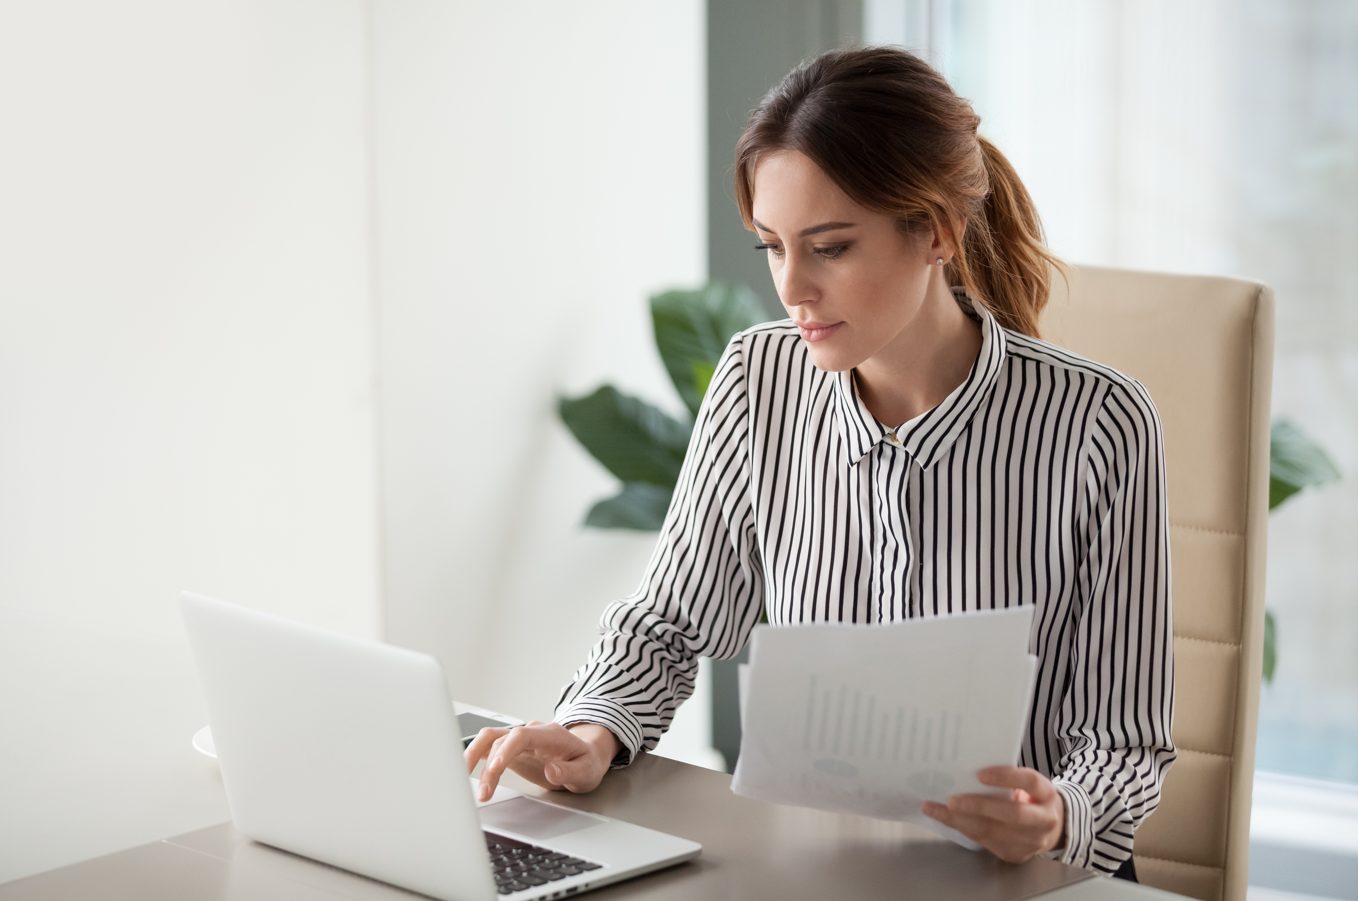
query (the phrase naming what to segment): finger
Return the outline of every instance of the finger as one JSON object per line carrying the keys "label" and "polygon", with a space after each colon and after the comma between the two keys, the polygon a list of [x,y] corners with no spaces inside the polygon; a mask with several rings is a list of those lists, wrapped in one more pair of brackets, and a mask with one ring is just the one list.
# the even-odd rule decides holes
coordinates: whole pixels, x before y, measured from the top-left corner
{"label": "finger", "polygon": [[494,739],[489,748],[486,755],[488,759],[495,757],[499,754],[505,742],[511,733],[507,731],[506,733]]}
{"label": "finger", "polygon": [[945,805],[934,802],[926,801],[922,806],[923,812],[942,823],[960,832],[987,847],[995,825],[994,821],[953,811]]}
{"label": "finger", "polygon": [[943,805],[932,802],[924,802],[924,812],[939,821],[972,839],[1000,859],[1010,863],[1021,863],[1034,856],[1036,844],[1025,837],[1015,835],[1012,831],[993,820],[955,812]]}
{"label": "finger", "polygon": [[490,798],[504,770],[515,757],[527,750],[532,743],[532,732],[525,726],[509,728],[493,741],[479,780],[478,799],[484,802]]}
{"label": "finger", "polygon": [[953,812],[988,818],[1011,826],[1036,827],[1047,825],[1047,818],[1042,815],[1042,808],[1031,804],[993,796],[973,794],[960,794],[949,797],[947,808]]}
{"label": "finger", "polygon": [[[553,784],[543,769],[546,763],[572,760],[585,754],[589,748],[582,739],[555,723],[533,723],[510,728],[492,741],[477,793],[483,802],[491,796],[505,769],[510,768],[532,782],[546,788],[559,788],[561,784]],[[579,783],[579,775],[572,772],[572,778]]]}
{"label": "finger", "polygon": [[984,784],[1008,788],[1024,789],[1035,801],[1040,803],[1049,800],[1056,794],[1056,790],[1048,778],[1031,768],[1007,766],[982,768],[977,774],[977,778]]}
{"label": "finger", "polygon": [[485,727],[480,730],[464,751],[464,758],[467,763],[468,775],[473,771],[480,760],[487,756],[494,742],[509,730],[502,727]]}
{"label": "finger", "polygon": [[574,758],[556,760],[545,764],[544,775],[555,787],[578,793],[590,792],[600,784],[603,773],[591,765],[587,757],[582,755]]}

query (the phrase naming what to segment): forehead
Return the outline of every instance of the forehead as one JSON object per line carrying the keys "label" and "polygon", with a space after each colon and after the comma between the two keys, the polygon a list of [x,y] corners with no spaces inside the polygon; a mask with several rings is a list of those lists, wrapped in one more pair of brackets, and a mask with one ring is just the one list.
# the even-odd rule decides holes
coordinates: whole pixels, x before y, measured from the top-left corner
{"label": "forehead", "polygon": [[824,171],[805,155],[797,151],[783,150],[759,158],[754,171],[752,211],[754,219],[774,230],[791,230],[830,218],[864,217],[868,212],[852,201]]}

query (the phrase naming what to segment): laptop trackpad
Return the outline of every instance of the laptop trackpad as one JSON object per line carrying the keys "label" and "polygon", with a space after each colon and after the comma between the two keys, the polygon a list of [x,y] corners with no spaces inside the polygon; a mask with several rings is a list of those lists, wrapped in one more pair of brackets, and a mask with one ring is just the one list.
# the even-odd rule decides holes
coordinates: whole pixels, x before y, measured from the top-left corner
{"label": "laptop trackpad", "polygon": [[600,818],[524,797],[518,797],[481,807],[478,811],[482,826],[493,831],[499,829],[528,838],[549,839],[594,826],[605,821]]}

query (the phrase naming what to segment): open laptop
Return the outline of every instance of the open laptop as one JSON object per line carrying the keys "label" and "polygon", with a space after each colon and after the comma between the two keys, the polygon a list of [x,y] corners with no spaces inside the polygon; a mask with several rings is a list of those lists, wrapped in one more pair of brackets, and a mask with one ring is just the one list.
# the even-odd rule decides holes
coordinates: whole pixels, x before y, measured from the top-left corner
{"label": "open laptop", "polygon": [[486,804],[477,805],[464,760],[462,738],[443,670],[433,657],[409,650],[351,638],[184,591],[179,601],[199,670],[229,806],[237,829],[254,840],[418,892],[446,899],[541,899],[562,897],[685,861],[700,854],[700,844],[636,825],[542,801],[501,786]]}

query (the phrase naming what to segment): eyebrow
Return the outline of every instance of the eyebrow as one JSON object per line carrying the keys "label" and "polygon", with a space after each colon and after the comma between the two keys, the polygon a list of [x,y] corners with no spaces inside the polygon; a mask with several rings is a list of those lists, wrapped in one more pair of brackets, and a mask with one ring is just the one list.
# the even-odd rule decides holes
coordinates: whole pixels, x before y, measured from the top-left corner
{"label": "eyebrow", "polygon": [[[810,227],[801,231],[798,236],[803,237],[828,231],[844,228],[855,227],[857,223],[835,221],[824,223]],[[776,235],[776,232],[756,220],[752,218],[752,221],[755,226],[762,230]]]}

